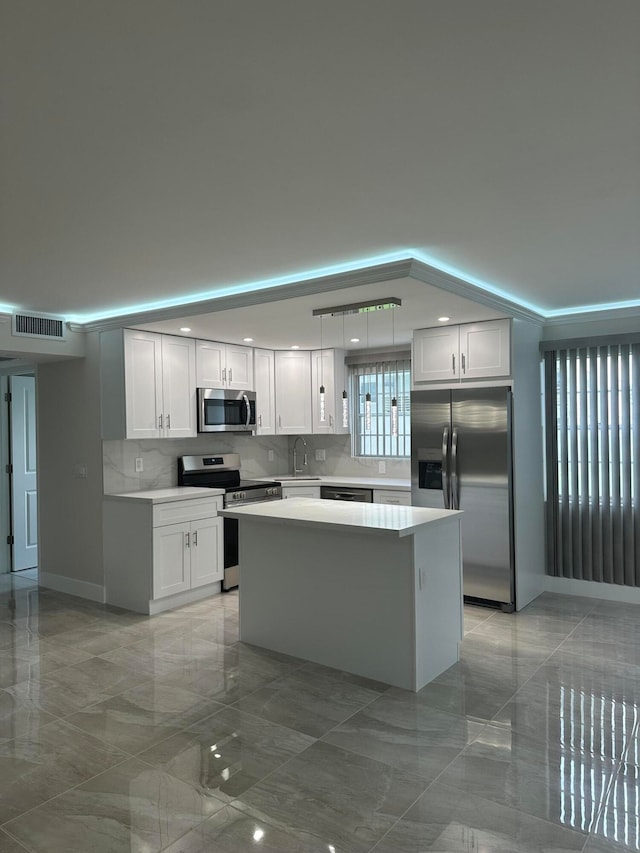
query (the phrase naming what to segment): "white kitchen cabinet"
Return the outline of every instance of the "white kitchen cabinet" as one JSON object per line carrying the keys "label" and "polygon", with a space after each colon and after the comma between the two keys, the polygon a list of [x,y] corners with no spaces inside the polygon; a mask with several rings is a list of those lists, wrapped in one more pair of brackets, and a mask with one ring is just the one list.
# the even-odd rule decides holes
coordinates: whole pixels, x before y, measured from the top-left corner
{"label": "white kitchen cabinet", "polygon": [[118,328],[101,334],[101,367],[102,437],[113,439],[180,438],[197,436],[195,366],[195,341],[186,338]]}
{"label": "white kitchen cabinet", "polygon": [[254,374],[256,398],[256,435],[272,435],[276,433],[275,420],[275,360],[273,351],[255,348],[254,352]]}
{"label": "white kitchen cabinet", "polygon": [[217,389],[254,390],[253,348],[210,341],[198,340],[196,344],[196,373],[197,387]]}
{"label": "white kitchen cabinet", "polygon": [[216,514],[222,507],[222,496],[201,497],[158,503],[133,497],[105,496],[104,505],[106,602],[111,604],[144,613],[154,613],[184,604],[219,592],[224,570],[223,539],[223,519]]}
{"label": "white kitchen cabinet", "polygon": [[319,484],[318,486],[282,486],[282,498],[286,499],[295,497],[312,498],[320,499],[321,495]]}
{"label": "white kitchen cabinet", "polygon": [[311,353],[307,351],[275,351],[275,388],[276,410],[276,434],[310,434],[312,430],[311,379]]}
{"label": "white kitchen cabinet", "polygon": [[373,503],[384,504],[411,506],[411,494],[409,491],[399,490],[391,490],[373,489]]}
{"label": "white kitchen cabinet", "polygon": [[[312,405],[312,432],[316,434],[343,434],[349,432],[349,428],[342,425],[342,395],[346,387],[346,372],[344,360],[344,350],[324,349],[311,352],[311,383]],[[325,403],[324,420],[321,416],[320,395],[319,388],[322,384],[325,389]]]}
{"label": "white kitchen cabinet", "polygon": [[510,319],[500,319],[456,326],[446,326],[415,331],[413,339],[412,368],[412,380],[414,384],[437,382],[456,384],[466,381],[509,376],[511,371],[510,360]]}
{"label": "white kitchen cabinet", "polygon": [[223,564],[222,551],[223,543],[223,518],[213,517],[204,520],[165,525],[153,529],[153,598],[156,599],[222,580],[223,576]]}

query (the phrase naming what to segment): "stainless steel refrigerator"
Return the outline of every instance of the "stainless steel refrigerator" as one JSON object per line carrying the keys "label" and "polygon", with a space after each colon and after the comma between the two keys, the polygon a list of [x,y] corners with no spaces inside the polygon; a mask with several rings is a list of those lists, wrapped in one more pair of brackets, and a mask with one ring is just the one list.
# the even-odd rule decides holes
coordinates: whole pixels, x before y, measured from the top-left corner
{"label": "stainless steel refrigerator", "polygon": [[412,504],[418,506],[459,509],[465,513],[462,519],[463,585],[465,599],[513,611],[515,603],[514,553],[512,482],[511,389],[504,387],[414,391],[411,395]]}

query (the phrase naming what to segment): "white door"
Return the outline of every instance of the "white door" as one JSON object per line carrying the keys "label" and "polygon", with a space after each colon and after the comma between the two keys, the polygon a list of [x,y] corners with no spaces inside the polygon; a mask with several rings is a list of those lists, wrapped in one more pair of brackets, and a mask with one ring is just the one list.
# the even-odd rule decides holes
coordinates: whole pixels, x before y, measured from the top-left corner
{"label": "white door", "polygon": [[463,379],[474,379],[498,376],[508,376],[510,372],[510,321],[506,319],[464,325],[460,327],[461,373]]}
{"label": "white door", "polygon": [[256,400],[256,416],[257,424],[256,431],[258,435],[275,435],[275,389],[274,356],[273,350],[254,349],[254,369]]}
{"label": "white door", "polygon": [[460,376],[459,353],[459,326],[445,326],[414,331],[413,342],[412,371],[412,382],[458,381]]}
{"label": "white door", "polygon": [[163,407],[165,436],[169,438],[178,438],[195,437],[197,433],[196,411],[195,350],[195,340],[174,336],[162,336],[162,367]]}
{"label": "white door", "polygon": [[277,351],[275,355],[275,379],[277,419],[276,426],[276,434],[312,434],[311,392],[311,364],[310,353],[306,351]]}
{"label": "white door", "polygon": [[252,348],[232,345],[226,345],[226,352],[227,382],[228,387],[238,390],[255,390],[254,386],[253,363],[253,352]]}
{"label": "white door", "polygon": [[154,528],[153,535],[153,598],[155,599],[170,595],[190,589],[190,573],[191,525],[187,522],[180,524],[175,524]]}
{"label": "white door", "polygon": [[12,474],[12,534],[14,538],[12,569],[16,571],[37,567],[38,562],[37,515],[37,492],[35,376],[14,376],[10,378],[11,400],[11,446]]}
{"label": "white door", "polygon": [[223,520],[220,516],[192,523],[191,528],[191,588],[223,580]]}
{"label": "white door", "polygon": [[126,418],[126,437],[135,439],[158,438],[164,435],[164,427],[162,405],[162,335],[136,330],[124,330]]}
{"label": "white door", "polygon": [[226,349],[224,344],[209,341],[199,340],[196,344],[196,385],[200,388],[218,389],[227,387],[226,378]]}

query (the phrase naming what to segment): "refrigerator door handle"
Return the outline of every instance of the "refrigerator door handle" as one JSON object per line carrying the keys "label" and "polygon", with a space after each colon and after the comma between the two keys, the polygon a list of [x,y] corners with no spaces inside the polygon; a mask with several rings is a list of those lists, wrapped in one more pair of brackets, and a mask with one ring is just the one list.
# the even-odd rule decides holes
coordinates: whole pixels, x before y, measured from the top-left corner
{"label": "refrigerator door handle", "polygon": [[443,489],[444,505],[445,509],[450,509],[450,494],[449,471],[449,427],[445,426],[443,430],[442,441],[442,473]]}
{"label": "refrigerator door handle", "polygon": [[451,448],[451,508],[458,510],[459,508],[459,489],[457,463],[458,437],[458,429],[454,428],[452,433]]}

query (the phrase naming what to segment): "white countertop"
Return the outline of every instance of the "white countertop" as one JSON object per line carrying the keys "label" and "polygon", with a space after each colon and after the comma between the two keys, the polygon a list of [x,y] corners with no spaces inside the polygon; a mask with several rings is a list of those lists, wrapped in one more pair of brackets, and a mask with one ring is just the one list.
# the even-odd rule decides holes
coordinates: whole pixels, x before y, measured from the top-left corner
{"label": "white countertop", "polygon": [[426,525],[450,521],[463,514],[459,511],[396,505],[357,503],[304,498],[294,498],[286,500],[258,503],[222,510],[220,514],[226,517],[241,519],[247,518],[269,522],[306,525],[338,530],[356,529],[373,533],[391,534],[400,537],[414,534]]}
{"label": "white countertop", "polygon": [[385,490],[411,491],[411,483],[409,478],[387,478],[382,475],[378,477],[342,476],[299,476],[294,478],[289,474],[283,474],[260,479],[279,482],[285,487],[293,485],[303,486],[326,485],[347,488],[365,488]]}
{"label": "white countertop", "polygon": [[145,501],[156,504],[184,500],[192,500],[198,498],[214,497],[224,495],[224,489],[214,489],[202,487],[174,487],[161,489],[146,490],[124,493],[103,495],[105,499],[118,500]]}

